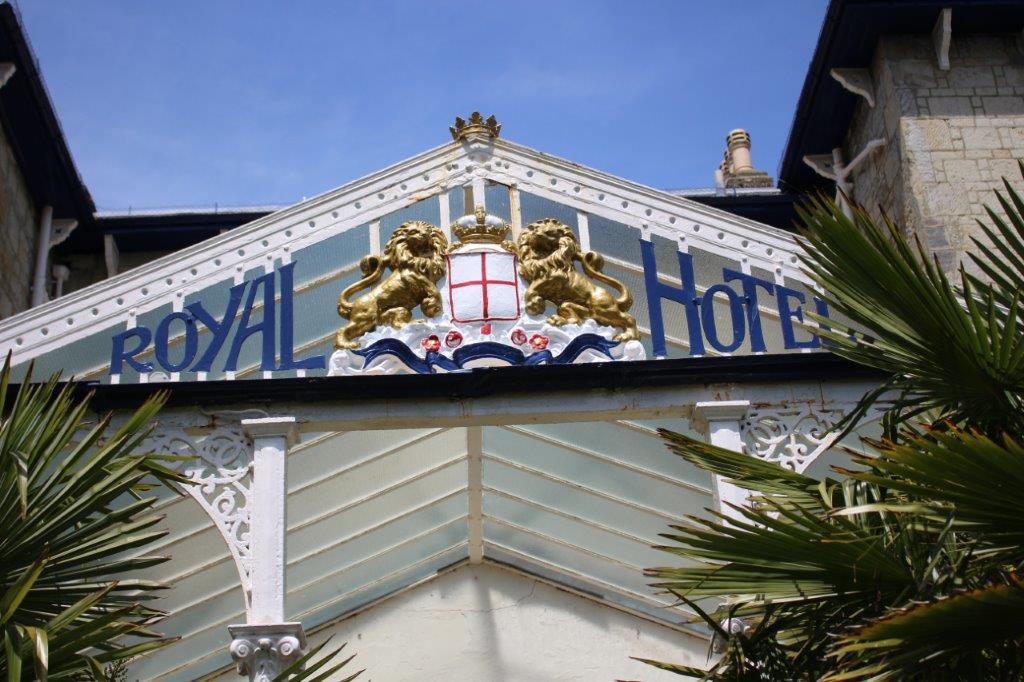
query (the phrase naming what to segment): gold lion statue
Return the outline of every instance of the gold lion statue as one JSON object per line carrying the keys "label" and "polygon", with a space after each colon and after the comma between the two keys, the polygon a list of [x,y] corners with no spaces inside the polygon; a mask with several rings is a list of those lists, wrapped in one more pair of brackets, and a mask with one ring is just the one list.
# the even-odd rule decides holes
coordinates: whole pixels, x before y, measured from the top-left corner
{"label": "gold lion statue", "polygon": [[[623,283],[602,272],[604,261],[602,256],[595,252],[581,253],[577,240],[570,228],[554,219],[544,219],[532,223],[523,230],[518,239],[519,273],[529,284],[525,294],[526,311],[533,315],[543,314],[548,300],[556,306],[556,313],[548,318],[549,323],[558,326],[592,319],[601,324],[622,329],[615,339],[621,342],[640,339],[635,319],[628,311],[632,305],[632,296]],[[608,291],[594,284],[588,277],[608,285],[619,293],[617,299]],[[581,264],[585,276],[574,267],[577,261]]]}
{"label": "gold lion statue", "polygon": [[[439,228],[422,221],[409,221],[401,225],[388,240],[381,257],[369,254],[359,262],[363,278],[346,288],[339,297],[337,305],[338,314],[350,322],[336,333],[335,347],[341,349],[357,348],[359,337],[381,325],[389,325],[397,329],[403,327],[410,322],[413,309],[419,306],[426,317],[434,317],[442,312],[442,300],[436,284],[446,273],[445,253],[448,247],[447,239]],[[368,292],[352,301],[352,296],[361,290],[374,287]],[[386,267],[392,272],[381,282]]]}

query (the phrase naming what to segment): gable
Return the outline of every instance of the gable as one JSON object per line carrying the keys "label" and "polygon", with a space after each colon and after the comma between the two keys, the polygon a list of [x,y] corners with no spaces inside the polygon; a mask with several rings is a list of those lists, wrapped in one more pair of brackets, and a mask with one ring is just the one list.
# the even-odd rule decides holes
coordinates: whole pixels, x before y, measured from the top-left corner
{"label": "gable", "polygon": [[[497,138],[487,143],[453,142],[179,252],[0,322],[0,348],[10,348],[22,374],[30,360],[36,362],[37,374],[58,371],[92,381],[129,383],[156,380],[182,381],[316,375],[326,372],[314,359],[331,356],[333,335],[343,322],[334,309],[339,292],[360,277],[359,260],[377,252],[402,222],[421,219],[448,232],[452,221],[471,210],[465,196],[510,223],[514,234],[535,220],[553,217],[571,228],[582,248],[604,254],[606,272],[628,285],[635,299],[633,307],[648,357],[788,351],[814,344],[811,336],[794,326],[803,306],[812,306],[812,296],[798,267],[799,248],[792,235],[682,198],[607,175]],[[705,320],[679,302],[682,275],[680,253],[686,254],[693,271],[696,297],[706,296],[713,310]],[[223,338],[197,322],[193,351],[186,323],[197,305],[217,324],[228,323]],[[154,372],[111,360],[118,338],[122,349],[143,348],[131,358]],[[741,279],[723,282],[726,269],[780,288],[773,296]],[[273,301],[273,325],[268,314],[265,330],[240,339],[239,328],[260,329],[268,301]],[[663,333],[652,333],[651,311],[661,310]],[[750,307],[755,308],[764,348],[755,339]],[[667,293],[660,306],[648,308],[648,298]],[[281,306],[290,297],[291,329],[284,327],[289,315]],[[750,293],[761,297],[751,306]],[[650,260],[645,271],[644,248]]]}

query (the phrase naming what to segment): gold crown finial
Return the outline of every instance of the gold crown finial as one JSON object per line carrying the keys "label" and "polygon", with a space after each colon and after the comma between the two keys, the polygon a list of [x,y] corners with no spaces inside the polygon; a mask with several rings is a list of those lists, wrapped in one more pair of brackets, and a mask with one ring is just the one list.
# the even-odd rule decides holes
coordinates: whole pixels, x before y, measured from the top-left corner
{"label": "gold crown finial", "polygon": [[454,126],[449,128],[454,141],[460,141],[475,135],[481,135],[490,138],[496,138],[500,135],[501,126],[493,114],[485,120],[479,112],[475,111],[471,114],[468,122],[464,119],[460,117],[456,117]]}
{"label": "gold crown finial", "polygon": [[507,238],[511,230],[510,226],[499,217],[487,214],[485,208],[481,205],[477,205],[473,215],[467,215],[460,218],[452,225],[452,231],[462,243],[492,243],[499,244]]}

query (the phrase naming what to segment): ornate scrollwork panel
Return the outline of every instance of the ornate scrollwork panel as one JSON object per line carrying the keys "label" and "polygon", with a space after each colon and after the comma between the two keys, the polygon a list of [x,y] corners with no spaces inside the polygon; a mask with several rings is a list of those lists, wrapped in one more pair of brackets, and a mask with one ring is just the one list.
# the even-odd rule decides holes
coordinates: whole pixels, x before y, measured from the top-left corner
{"label": "ornate scrollwork panel", "polygon": [[252,474],[253,448],[250,440],[238,425],[217,427],[195,437],[179,426],[161,425],[140,446],[139,451],[145,453],[165,453],[193,457],[171,464],[193,482],[183,487],[211,518],[224,539],[235,562],[243,588],[246,611],[250,609],[251,583],[250,518],[252,499]]}
{"label": "ornate scrollwork panel", "polygon": [[752,409],[741,423],[741,432],[748,454],[767,461],[773,462],[797,472],[802,472],[823,452],[833,445],[838,434],[836,427],[852,406],[834,406],[826,407],[805,404]]}

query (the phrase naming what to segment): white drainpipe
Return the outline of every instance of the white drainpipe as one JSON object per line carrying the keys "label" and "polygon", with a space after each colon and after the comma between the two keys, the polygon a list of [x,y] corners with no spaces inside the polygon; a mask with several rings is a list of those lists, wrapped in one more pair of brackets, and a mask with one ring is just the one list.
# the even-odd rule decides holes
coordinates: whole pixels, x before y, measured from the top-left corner
{"label": "white drainpipe", "polygon": [[47,301],[46,287],[47,264],[51,242],[53,207],[46,204],[41,212],[35,264],[31,296],[31,306],[35,307]]}

